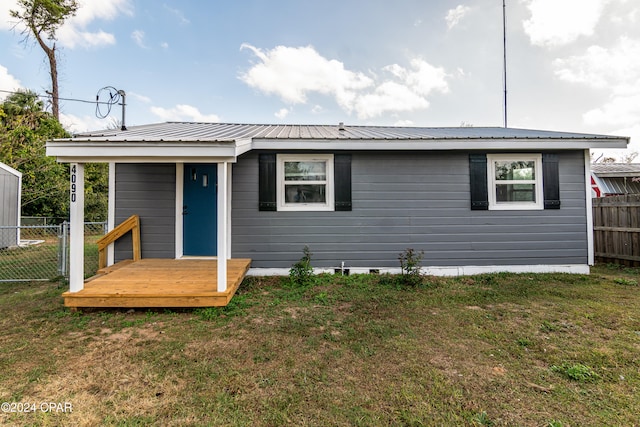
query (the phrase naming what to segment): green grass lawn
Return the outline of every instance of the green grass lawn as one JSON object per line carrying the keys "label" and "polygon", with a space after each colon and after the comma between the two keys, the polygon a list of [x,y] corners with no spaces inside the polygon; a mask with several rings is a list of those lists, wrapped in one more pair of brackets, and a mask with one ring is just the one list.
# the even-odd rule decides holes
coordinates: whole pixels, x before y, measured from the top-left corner
{"label": "green grass lawn", "polygon": [[[276,426],[285,425],[324,426],[409,426],[438,425],[583,426],[588,425],[631,426],[640,424],[640,270],[598,265],[589,276],[554,274],[498,274],[453,278],[427,278],[417,287],[400,286],[386,275],[317,276],[306,286],[292,286],[287,278],[247,278],[228,307],[190,310],[95,310],[75,314],[63,308],[57,283],[0,284],[0,401],[37,403],[35,413],[0,413],[0,425],[173,425]],[[40,411],[40,402],[68,403],[73,412]]]}

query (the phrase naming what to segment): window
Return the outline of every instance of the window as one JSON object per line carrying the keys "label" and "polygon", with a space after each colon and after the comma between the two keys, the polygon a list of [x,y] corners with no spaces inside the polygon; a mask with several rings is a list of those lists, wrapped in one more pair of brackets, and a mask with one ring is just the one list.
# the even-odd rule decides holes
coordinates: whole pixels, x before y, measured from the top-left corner
{"label": "window", "polygon": [[496,154],[487,156],[487,163],[489,210],[497,210],[538,209],[543,209],[542,160],[542,156],[538,154]]}
{"label": "window", "polygon": [[334,210],[334,177],[333,168],[334,162],[333,155],[329,154],[301,155],[284,154],[277,156],[277,200],[278,210],[290,210],[294,211],[305,210]]}
{"label": "window", "polygon": [[[352,211],[351,178],[351,154],[347,153],[325,154],[278,154],[271,152],[259,153],[258,160],[258,210],[263,211],[294,210],[325,210]],[[295,168],[308,170],[306,174],[296,172],[293,165],[289,166],[291,172],[285,181],[285,163],[299,163]],[[316,186],[309,189],[304,195],[306,200],[296,199],[298,192],[296,186]],[[285,197],[286,193],[285,186],[291,191],[287,201]]]}

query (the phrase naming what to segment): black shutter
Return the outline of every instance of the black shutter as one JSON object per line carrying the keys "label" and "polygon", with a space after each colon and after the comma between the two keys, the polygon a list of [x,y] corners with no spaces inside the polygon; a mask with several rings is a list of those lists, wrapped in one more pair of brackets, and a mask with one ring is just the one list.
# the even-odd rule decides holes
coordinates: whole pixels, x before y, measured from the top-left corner
{"label": "black shutter", "polygon": [[335,205],[335,211],[352,211],[351,166],[351,154],[336,154],[334,157],[334,183]]}
{"label": "black shutter", "polygon": [[487,164],[487,159],[486,154],[469,154],[470,184],[471,210],[488,210],[489,205],[488,198]]}
{"label": "black shutter", "polygon": [[259,155],[259,211],[277,211],[276,194],[276,153],[265,153]]}
{"label": "black shutter", "polygon": [[556,154],[548,153],[542,153],[543,184],[544,204],[544,209],[560,209],[559,173],[558,158]]}

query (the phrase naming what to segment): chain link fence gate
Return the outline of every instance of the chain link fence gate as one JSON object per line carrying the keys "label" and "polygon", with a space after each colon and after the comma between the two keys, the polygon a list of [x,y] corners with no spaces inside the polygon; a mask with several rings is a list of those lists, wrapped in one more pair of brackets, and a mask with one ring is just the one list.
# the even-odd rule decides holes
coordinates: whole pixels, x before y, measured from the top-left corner
{"label": "chain link fence gate", "polygon": [[[68,279],[69,265],[69,222],[64,222],[58,225],[22,226],[0,226],[0,282],[44,281]],[[90,277],[96,273],[98,266],[98,259],[97,240],[106,233],[106,222],[90,222],[85,224],[85,234],[84,267],[85,277]]]}

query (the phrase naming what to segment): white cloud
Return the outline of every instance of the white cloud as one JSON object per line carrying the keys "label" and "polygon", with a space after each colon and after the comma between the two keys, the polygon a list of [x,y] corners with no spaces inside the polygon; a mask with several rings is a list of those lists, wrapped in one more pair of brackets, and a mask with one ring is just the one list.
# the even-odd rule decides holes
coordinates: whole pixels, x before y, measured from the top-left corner
{"label": "white cloud", "polygon": [[59,42],[66,47],[72,49],[78,47],[90,48],[115,44],[116,40],[113,34],[100,30],[91,31],[87,29],[95,20],[112,20],[121,14],[129,15],[133,15],[133,7],[130,0],[104,0],[100,1],[82,0],[78,0],[79,6],[76,15],[68,19],[66,23],[58,30],[57,35]]}
{"label": "white cloud", "polygon": [[273,115],[277,118],[282,120],[283,119],[287,117],[290,112],[290,110],[286,108],[282,108]]}
{"label": "white cloud", "polygon": [[113,34],[105,32],[101,30],[96,32],[80,31],[73,27],[64,27],[58,32],[59,36],[59,39],[63,45],[72,49],[79,46],[87,48],[94,47],[114,45],[116,42],[115,36]]}
{"label": "white cloud", "polygon": [[396,64],[383,68],[393,77],[379,83],[361,72],[347,70],[341,62],[324,58],[311,46],[296,48],[280,46],[267,51],[245,44],[240,48],[251,50],[260,61],[239,77],[242,81],[264,93],[277,95],[285,102],[291,104],[306,103],[310,94],[318,94],[332,96],[340,107],[348,113],[355,112],[361,118],[370,118],[389,112],[410,111],[429,107],[426,97],[434,91],[447,92],[448,88],[444,69],[433,66],[421,59],[412,59],[410,70]]}
{"label": "white cloud", "polygon": [[12,28],[15,24],[14,19],[10,17],[9,11],[13,9],[17,9],[17,1],[13,0],[4,0],[0,5],[0,30],[8,30]]}
{"label": "white cloud", "polygon": [[169,44],[166,42],[162,42],[161,44],[160,42],[160,47],[164,49],[168,49],[169,48]]}
{"label": "white cloud", "polygon": [[[9,91],[15,91],[23,88],[19,80],[9,73],[8,69],[0,64],[0,90]],[[9,94],[0,92],[0,101],[4,100]]]}
{"label": "white cloud", "polygon": [[583,36],[588,36],[592,35],[597,24],[601,17],[604,7],[610,0],[524,0],[531,14],[531,18],[523,22],[525,32],[529,37],[532,44],[540,46],[554,47],[568,44]]}
{"label": "white cloud", "polygon": [[640,57],[640,40],[634,40],[623,36],[614,46],[607,48],[600,46],[591,46],[582,54],[563,59],[556,59],[553,63],[556,75],[559,79],[572,83],[581,84],[599,90],[605,90],[608,94],[608,100],[604,105],[590,110],[583,115],[583,119],[586,124],[597,126],[601,125],[624,126],[640,125],[640,62],[636,59]]}
{"label": "white cloud", "polygon": [[190,23],[190,20],[185,17],[183,12],[181,10],[172,8],[165,4],[163,8],[176,17],[176,18],[181,25],[186,25]]}
{"label": "white cloud", "polygon": [[146,49],[147,47],[144,42],[145,35],[144,31],[140,30],[136,30],[132,32],[131,37],[134,41],[140,48],[144,48]]}
{"label": "white cloud", "polygon": [[[126,96],[134,99],[139,101],[143,103],[151,103],[151,99],[149,97],[139,94],[135,92],[126,92]],[[127,104],[131,103],[127,100]]]}
{"label": "white cloud", "polygon": [[640,92],[630,95],[622,95],[614,96],[609,102],[598,108],[590,110],[583,115],[583,119],[586,124],[597,126],[602,125],[627,126],[640,125]]}
{"label": "white cloud", "polygon": [[328,60],[317,53],[314,48],[310,46],[296,48],[280,46],[266,52],[249,44],[243,44],[240,49],[250,49],[261,62],[254,65],[245,73],[240,75],[240,79],[250,86],[269,94],[275,94],[279,96],[286,102],[294,104],[306,102],[309,92],[334,95],[341,105],[348,105],[355,96],[354,91],[370,86],[373,82],[370,78],[361,73],[356,73],[345,69],[343,64],[336,60]]}
{"label": "white cloud", "polygon": [[94,116],[83,116],[81,117],[70,114],[60,113],[60,122],[66,130],[72,133],[78,133],[90,131],[98,129],[105,129],[118,128],[119,124],[117,119],[113,117],[109,117],[105,119],[99,119]]}
{"label": "white cloud", "polygon": [[450,30],[457,25],[464,16],[470,11],[470,7],[462,5],[459,5],[455,8],[449,10],[445,18],[447,25],[448,29]]}
{"label": "white cloud", "polygon": [[388,112],[394,112],[409,111],[427,108],[430,104],[425,98],[419,95],[406,86],[395,82],[387,81],[378,86],[373,93],[363,95],[358,97],[356,101],[355,109],[359,118],[364,119],[375,117]]}
{"label": "white cloud", "polygon": [[419,94],[427,96],[433,91],[439,91],[444,93],[448,92],[448,85],[446,81],[447,74],[443,68],[434,67],[422,59],[413,59],[411,62],[412,70],[408,70],[396,64],[384,68],[389,71],[401,80],[406,85]]}
{"label": "white cloud", "polygon": [[412,69],[407,69],[395,63],[383,69],[392,74],[398,81],[386,81],[378,85],[372,93],[359,95],[355,103],[355,109],[359,118],[365,119],[379,116],[386,113],[395,112],[411,111],[428,108],[429,104],[427,97],[434,91],[445,93],[449,90],[444,69],[435,67],[421,59],[413,59],[411,63]]}
{"label": "white cloud", "polygon": [[631,90],[640,90],[640,84],[640,44],[640,40],[622,37],[613,47],[607,48],[600,46],[590,46],[583,55],[578,55],[563,59],[556,59],[553,63],[556,75],[562,80],[574,83],[581,83],[596,88],[612,88],[617,93],[627,93]]}
{"label": "white cloud", "polygon": [[[614,130],[611,134],[630,137],[630,142],[628,146],[626,151],[622,153],[627,154],[634,152],[640,153],[640,123],[636,123],[635,125],[624,128]],[[635,159],[636,162],[640,161],[640,159]]]}
{"label": "white cloud", "polygon": [[195,107],[183,104],[179,104],[169,110],[161,107],[151,107],[150,111],[163,120],[168,121],[184,121],[207,122],[219,122],[220,118],[214,114],[208,114],[210,115],[203,114]]}

